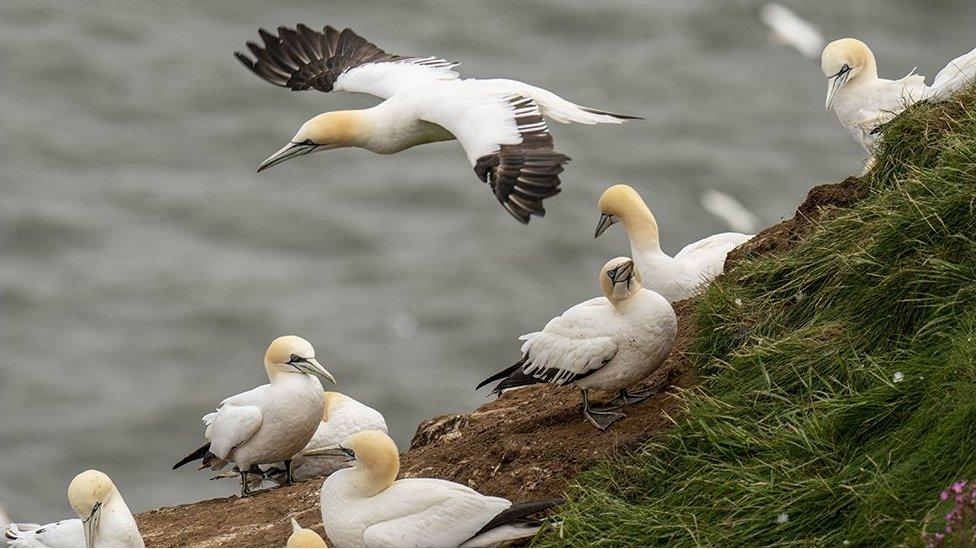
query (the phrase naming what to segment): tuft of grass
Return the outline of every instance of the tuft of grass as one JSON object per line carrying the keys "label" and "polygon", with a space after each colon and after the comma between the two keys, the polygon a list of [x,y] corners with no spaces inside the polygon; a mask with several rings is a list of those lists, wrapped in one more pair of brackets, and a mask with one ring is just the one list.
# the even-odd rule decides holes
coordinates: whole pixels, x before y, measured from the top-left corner
{"label": "tuft of grass", "polygon": [[808,238],[786,253],[742,262],[707,291],[694,305],[698,330],[691,348],[701,385],[681,394],[684,410],[673,429],[632,454],[609,460],[578,477],[558,518],[562,524],[539,535],[536,544],[554,546],[885,546],[918,543],[923,525],[940,519],[939,501],[931,496],[958,478],[976,478],[976,89],[943,104],[916,104],[885,127],[875,167],[862,181],[869,195],[850,209],[819,224]]}

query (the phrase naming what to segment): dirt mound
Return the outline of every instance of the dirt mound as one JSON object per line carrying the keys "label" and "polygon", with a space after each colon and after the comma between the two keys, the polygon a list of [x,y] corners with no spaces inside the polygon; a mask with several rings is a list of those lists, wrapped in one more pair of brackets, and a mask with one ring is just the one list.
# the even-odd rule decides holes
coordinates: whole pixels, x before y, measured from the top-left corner
{"label": "dirt mound", "polygon": [[[614,452],[633,447],[667,429],[672,424],[668,418],[680,412],[672,389],[626,410],[628,417],[617,422],[607,432],[599,432],[581,418],[578,391],[541,385],[509,392],[469,414],[447,415],[422,422],[408,450],[402,454],[401,477],[437,477],[463,483],[482,492],[515,500],[559,497],[577,473]],[[295,517],[302,525],[323,534],[319,506],[320,479],[263,492],[247,498],[230,497],[150,511],[136,516],[147,546],[271,547],[282,546],[290,533],[289,518]],[[788,250],[811,231],[811,221],[835,209],[848,207],[867,195],[867,189],[859,179],[851,178],[839,184],[819,186],[811,190],[795,217],[768,228],[729,255],[728,265],[749,257]],[[675,348],[662,369],[644,383],[649,388],[669,376],[674,387],[690,387],[694,380],[686,350],[695,331],[692,312],[693,299],[675,305],[679,327]],[[596,403],[613,395],[593,394]]]}

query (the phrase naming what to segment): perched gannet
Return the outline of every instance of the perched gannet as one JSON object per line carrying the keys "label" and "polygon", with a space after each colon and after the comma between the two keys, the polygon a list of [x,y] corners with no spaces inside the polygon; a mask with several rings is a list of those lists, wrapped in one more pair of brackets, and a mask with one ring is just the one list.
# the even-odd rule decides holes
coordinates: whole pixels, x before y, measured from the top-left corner
{"label": "perched gannet", "polygon": [[841,123],[868,152],[873,154],[880,126],[889,121],[911,104],[922,100],[943,101],[976,79],[976,49],[953,60],[935,76],[932,86],[926,86],[924,77],[913,72],[898,80],[879,79],[874,55],[865,43],[851,37],[830,42],[823,51],[821,58],[821,66],[827,80],[826,110],[833,108]]}
{"label": "perched gannet", "polygon": [[291,462],[292,457],[304,448],[316,431],[324,412],[321,384],[317,376],[335,383],[333,376],[316,361],[314,349],[308,341],[296,336],[282,336],[272,342],[265,355],[265,367],[270,383],[228,398],[221,402],[216,411],[202,418],[207,426],[205,436],[210,441],[173,466],[174,469],[201,458],[203,465],[218,469],[228,462],[234,463],[241,477],[241,491],[246,497],[250,492],[246,475],[252,466],[283,461],[285,465],[286,483],[293,482]]}
{"label": "perched gannet", "polygon": [[486,182],[505,209],[522,223],[527,223],[531,215],[544,216],[543,200],[558,193],[559,175],[569,158],[553,150],[553,142],[544,117],[563,123],[615,123],[639,117],[621,115],[576,105],[546,90],[508,79],[460,79],[453,62],[434,57],[414,57],[387,53],[347,28],[340,32],[328,25],[320,32],[300,24],[294,29],[279,27],[277,36],[260,29],[263,47],[251,42],[246,43],[255,59],[237,51],[235,55],[248,69],[272,84],[296,90],[343,91],[366,93],[386,100],[371,109],[328,112],[307,120],[288,144],[262,163],[258,172],[296,156],[343,147],[358,147],[386,155],[421,144],[455,139],[459,140],[480,181]]}
{"label": "perched gannet", "polygon": [[291,548],[323,548],[328,547],[320,535],[310,529],[302,528],[296,520],[292,517],[291,521],[292,527],[292,533],[286,543],[286,547]]}
{"label": "perched gannet", "polygon": [[[322,419],[311,440],[301,452],[292,457],[293,476],[295,480],[306,480],[312,478],[326,476],[347,465],[347,460],[334,456],[304,456],[305,451],[335,445],[354,433],[365,430],[377,430],[388,432],[387,425],[383,416],[380,412],[341,393],[327,391],[323,393],[324,411]],[[252,489],[260,486],[263,480],[268,479],[280,484],[285,481],[286,472],[283,463],[269,466],[252,467],[247,478]],[[226,472],[213,479],[237,477],[237,472]]]}
{"label": "perched gannet", "polygon": [[331,543],[338,547],[492,547],[504,542],[534,535],[541,525],[528,517],[562,502],[556,500],[514,503],[506,499],[482,495],[466,486],[441,479],[415,478],[396,480],[399,470],[399,456],[395,443],[382,431],[362,431],[353,435],[334,448],[322,448],[320,452],[347,456],[354,466],[336,472],[325,480],[320,491],[323,527]]}
{"label": "perched gannet", "polygon": [[753,235],[729,232],[716,234],[688,245],[672,257],[663,252],[660,245],[658,226],[654,217],[638,193],[629,185],[617,184],[605,190],[598,202],[601,215],[595,234],[597,238],[613,224],[622,221],[631,243],[633,257],[642,273],[648,278],[645,287],[659,293],[671,302],[679,301],[696,295],[705,289],[710,282],[724,270],[724,263],[728,252],[750,239]]}
{"label": "perched gannet", "polygon": [[68,500],[79,519],[68,519],[42,526],[35,524],[9,524],[3,534],[11,547],[144,547],[144,542],[133,516],[113,482],[106,474],[95,470],[88,470],[76,476],[68,486]]}
{"label": "perched gannet", "polygon": [[818,28],[808,21],[798,16],[795,12],[776,2],[770,2],[761,6],[759,12],[759,19],[771,30],[771,39],[778,43],[792,47],[808,58],[815,59],[822,50],[826,42],[824,37]]}
{"label": "perched gannet", "polygon": [[[663,364],[671,349],[677,330],[675,313],[669,302],[657,293],[641,286],[641,271],[629,257],[618,257],[606,263],[600,273],[599,280],[605,297],[597,297],[578,304],[548,322],[542,331],[522,335],[522,360],[481,382],[478,389],[496,380],[501,380],[492,391],[499,394],[504,390],[537,383],[549,382],[561,386],[571,385],[581,389],[584,417],[602,431],[625,415],[619,411],[623,405],[641,402],[662,389],[658,387],[637,393],[629,393],[627,389],[650,375]],[[609,407],[591,408],[588,398],[588,389],[619,390],[619,396]]]}

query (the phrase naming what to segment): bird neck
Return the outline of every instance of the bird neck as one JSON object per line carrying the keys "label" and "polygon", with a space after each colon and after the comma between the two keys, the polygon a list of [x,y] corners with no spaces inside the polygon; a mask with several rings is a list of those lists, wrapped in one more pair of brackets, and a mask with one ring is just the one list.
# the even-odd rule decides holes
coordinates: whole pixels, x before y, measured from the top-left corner
{"label": "bird neck", "polygon": [[373,456],[368,464],[358,463],[350,473],[356,492],[362,497],[372,497],[389,488],[395,481],[399,471],[399,456],[395,452],[391,455]]}
{"label": "bird neck", "polygon": [[648,207],[642,201],[631,204],[626,213],[620,217],[631,243],[632,250],[653,251],[660,251],[659,232],[656,220]]}

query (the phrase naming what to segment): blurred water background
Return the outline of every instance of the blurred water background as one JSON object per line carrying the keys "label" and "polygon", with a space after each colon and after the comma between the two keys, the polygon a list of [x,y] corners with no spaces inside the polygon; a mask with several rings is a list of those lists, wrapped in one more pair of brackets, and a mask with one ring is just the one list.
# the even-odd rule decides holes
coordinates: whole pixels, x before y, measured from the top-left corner
{"label": "blurred water background", "polygon": [[[631,182],[642,192],[660,222],[667,251],[727,228],[702,208],[698,198],[711,187],[732,194],[768,224],[790,215],[809,187],[857,172],[863,152],[823,107],[825,83],[817,63],[769,42],[751,1],[368,2],[56,2],[7,0],[0,7],[0,499],[17,519],[50,520],[71,514],[64,494],[70,477],[88,467],[100,468],[114,477],[134,511],[234,493],[235,482],[208,483],[206,474],[169,467],[203,440],[199,418],[223,398],[266,381],[261,358],[270,339],[291,332],[309,338],[345,392],[384,411],[397,443],[405,446],[420,418],[471,409],[485,400],[473,385],[518,357],[517,335],[536,329],[570,305],[597,294],[596,271],[606,259],[629,251],[622,229],[593,240],[599,192],[611,182]],[[316,154],[255,175],[255,166],[287,141],[302,122],[321,111],[373,105],[372,97],[288,92],[257,80],[232,57],[259,28],[298,23],[351,27],[389,52],[443,56],[461,62],[464,75],[515,78],[543,86],[585,105],[644,116],[647,120],[619,127],[553,126],[558,150],[572,156],[559,197],[547,201],[548,216],[523,227],[508,216],[475,176],[456,143],[433,144],[386,157],[354,149]],[[930,77],[949,59],[976,46],[976,4],[960,1],[832,1],[786,3],[834,38],[851,34],[866,40],[877,54],[882,76],[900,77],[915,66]]]}

